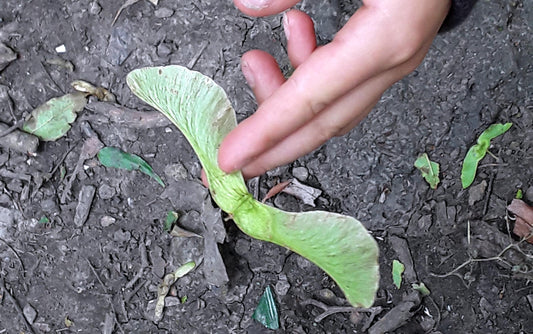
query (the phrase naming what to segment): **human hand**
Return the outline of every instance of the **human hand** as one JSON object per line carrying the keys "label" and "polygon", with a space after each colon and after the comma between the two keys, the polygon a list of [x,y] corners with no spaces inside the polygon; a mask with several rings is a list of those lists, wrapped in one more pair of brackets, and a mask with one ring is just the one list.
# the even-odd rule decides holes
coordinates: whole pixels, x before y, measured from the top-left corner
{"label": "human hand", "polygon": [[[237,126],[224,140],[219,150],[218,160],[220,168],[227,173],[241,169],[246,178],[259,175],[274,167],[288,163],[318,147],[332,137],[345,134],[358,124],[372,109],[386,89],[411,72],[421,63],[449,10],[451,0],[366,0],[329,44],[317,48],[313,25],[309,16],[295,9],[285,13],[283,20],[287,42],[288,56],[296,71],[286,81],[273,57],[266,52],[255,50],[243,54],[241,66],[247,81],[253,90],[259,106],[256,112]],[[296,4],[299,0],[235,0],[236,6],[247,15],[262,16],[278,13]]]}

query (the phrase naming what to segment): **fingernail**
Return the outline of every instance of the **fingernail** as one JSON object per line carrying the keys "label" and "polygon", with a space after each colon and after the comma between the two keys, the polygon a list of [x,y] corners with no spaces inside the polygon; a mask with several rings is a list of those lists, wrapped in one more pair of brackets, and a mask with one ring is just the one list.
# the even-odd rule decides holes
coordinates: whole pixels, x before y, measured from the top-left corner
{"label": "fingernail", "polygon": [[284,13],[283,16],[282,23],[283,21],[284,32],[286,36],[286,39],[289,40],[290,32],[289,19],[286,13]]}
{"label": "fingernail", "polygon": [[241,64],[241,69],[246,80],[249,86],[253,89],[255,86],[255,80],[254,75],[252,70],[246,61],[243,61]]}
{"label": "fingernail", "polygon": [[272,0],[241,0],[241,2],[246,8],[254,10],[260,10],[266,8],[271,5]]}

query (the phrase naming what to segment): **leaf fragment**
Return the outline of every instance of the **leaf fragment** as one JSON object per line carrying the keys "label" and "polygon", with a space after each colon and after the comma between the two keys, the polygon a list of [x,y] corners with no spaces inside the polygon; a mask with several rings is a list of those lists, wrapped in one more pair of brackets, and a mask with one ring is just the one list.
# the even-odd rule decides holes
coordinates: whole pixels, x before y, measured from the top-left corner
{"label": "leaf fragment", "polygon": [[118,148],[114,147],[103,147],[98,153],[98,158],[101,163],[106,167],[118,168],[128,170],[130,171],[134,170],[138,170],[144,173],[149,176],[155,180],[163,187],[166,187],[161,179],[153,170],[151,166],[140,157],[134,154],[124,152]]}
{"label": "leaf fragment", "polygon": [[411,287],[415,290],[419,292],[422,296],[429,296],[430,294],[430,290],[425,286],[426,285],[422,282],[418,283],[412,283]]}
{"label": "leaf fragment", "polygon": [[474,180],[479,162],[484,158],[490,146],[490,141],[496,137],[501,135],[507,131],[512,125],[512,123],[498,124],[491,124],[477,139],[477,144],[470,147],[464,159],[461,174],[461,180],[463,189],[465,189],[471,185]]}
{"label": "leaf fragment", "polygon": [[427,183],[429,184],[432,189],[436,189],[439,182],[440,182],[439,175],[439,164],[432,161],[428,157],[427,153],[423,153],[415,160],[414,166],[419,169]]}
{"label": "leaf fragment", "polygon": [[177,221],[179,217],[178,213],[174,211],[168,211],[167,215],[165,219],[164,226],[164,230],[168,232],[169,231],[171,230],[173,226]]}
{"label": "leaf fragment", "polygon": [[33,110],[28,120],[23,123],[23,130],[38,137],[42,140],[47,141],[54,141],[61,137],[71,128],[70,124],[77,118],[77,112],[81,111],[86,106],[87,100],[84,93],[79,92],[75,92],[56,98],[50,100]]}
{"label": "leaf fragment", "polygon": [[405,266],[401,262],[397,260],[393,260],[392,267],[392,273],[393,281],[395,285],[398,289],[400,289],[402,280],[402,275],[405,269]]}
{"label": "leaf fragment", "polygon": [[533,207],[530,206],[522,200],[518,199],[513,199],[511,203],[507,208],[507,210],[514,214],[515,221],[513,231],[514,234],[521,238],[527,238],[526,241],[533,244]]}
{"label": "leaf fragment", "polygon": [[270,286],[267,286],[253,314],[252,318],[260,323],[267,328],[274,330],[277,330],[279,327],[279,321],[277,309],[272,292]]}
{"label": "leaf fragment", "polygon": [[264,203],[269,199],[277,195],[278,194],[291,183],[291,180],[286,180],[288,181],[281,182],[277,184],[269,190],[261,202]]}
{"label": "leaf fragment", "polygon": [[105,88],[101,87],[97,87],[88,82],[81,80],[76,80],[71,83],[71,85],[76,91],[88,94],[89,95],[95,96],[98,100],[106,102],[115,102],[116,100],[115,96],[111,92]]}

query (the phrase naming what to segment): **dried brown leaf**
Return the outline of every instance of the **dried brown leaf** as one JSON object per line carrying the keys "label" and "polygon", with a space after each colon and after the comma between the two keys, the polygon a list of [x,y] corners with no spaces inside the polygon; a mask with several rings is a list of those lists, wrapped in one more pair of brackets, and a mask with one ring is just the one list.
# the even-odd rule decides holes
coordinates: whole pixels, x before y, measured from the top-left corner
{"label": "dried brown leaf", "polygon": [[533,244],[533,236],[531,236],[533,232],[533,208],[520,199],[514,199],[511,203],[507,208],[510,212],[514,214],[516,218],[513,233],[522,238],[530,237],[526,241]]}
{"label": "dried brown leaf", "polygon": [[265,196],[262,201],[262,203],[264,203],[269,199],[273,197],[285,189],[292,181],[293,180],[289,180],[287,181],[286,181],[279,183],[270,189]]}

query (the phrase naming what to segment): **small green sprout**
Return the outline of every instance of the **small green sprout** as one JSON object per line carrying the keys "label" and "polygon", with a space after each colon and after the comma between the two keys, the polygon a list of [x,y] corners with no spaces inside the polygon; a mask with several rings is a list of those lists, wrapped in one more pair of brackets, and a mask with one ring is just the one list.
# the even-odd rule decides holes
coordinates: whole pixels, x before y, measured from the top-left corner
{"label": "small green sprout", "polygon": [[395,285],[398,289],[400,289],[402,281],[402,275],[405,269],[405,268],[404,264],[397,260],[393,260],[392,267],[392,273],[393,281]]}
{"label": "small green sprout", "polygon": [[431,161],[426,153],[422,153],[415,161],[414,166],[421,171],[423,177],[430,185],[432,189],[436,189],[439,182],[440,182],[439,175],[439,164]]}
{"label": "small green sprout", "polygon": [[512,125],[512,123],[507,123],[503,124],[492,124],[481,134],[477,140],[477,144],[472,146],[468,151],[464,159],[461,174],[462,187],[465,189],[471,185],[474,180],[479,162],[483,159],[487,152],[490,145],[490,141],[496,137],[501,135],[507,131]]}

